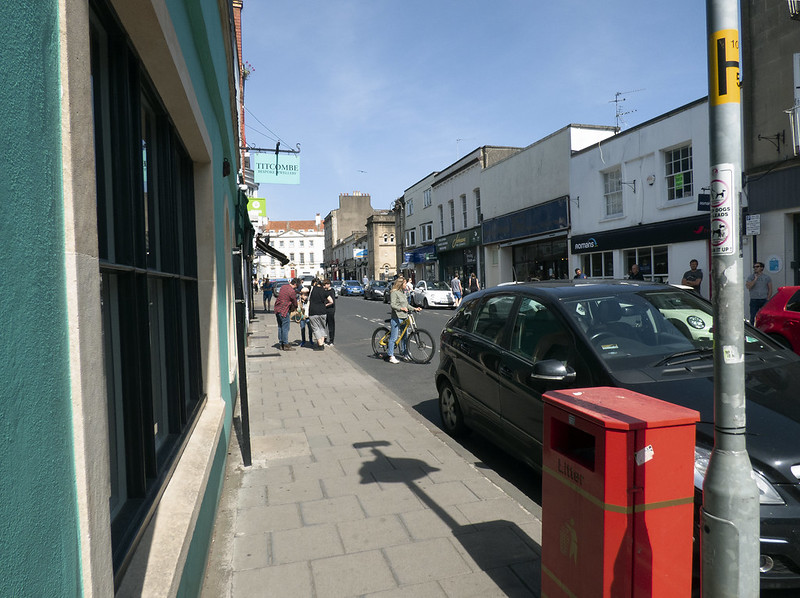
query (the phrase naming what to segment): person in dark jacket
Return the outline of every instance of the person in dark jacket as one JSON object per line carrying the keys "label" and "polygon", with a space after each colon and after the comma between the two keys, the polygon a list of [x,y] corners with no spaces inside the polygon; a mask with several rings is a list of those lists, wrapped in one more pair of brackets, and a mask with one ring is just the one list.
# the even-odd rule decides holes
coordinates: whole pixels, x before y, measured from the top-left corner
{"label": "person in dark jacket", "polygon": [[470,276],[468,285],[469,287],[469,292],[472,293],[477,292],[481,287],[474,271]]}
{"label": "person in dark jacket", "polygon": [[297,296],[296,289],[303,284],[300,279],[294,279],[281,287],[275,303],[274,311],[278,325],[278,332],[280,349],[286,351],[291,351],[296,350],[289,343],[289,333],[291,321],[290,316],[291,312],[297,308]]}
{"label": "person in dark jacket", "polygon": [[310,330],[313,338],[315,350],[324,350],[327,333],[326,318],[327,320],[327,305],[333,304],[333,300],[318,279],[314,279],[309,296],[308,310]]}
{"label": "person in dark jacket", "polygon": [[323,287],[332,301],[326,304],[326,323],[328,332],[327,345],[334,346],[335,330],[335,292],[332,288],[331,282],[328,278],[323,281]]}

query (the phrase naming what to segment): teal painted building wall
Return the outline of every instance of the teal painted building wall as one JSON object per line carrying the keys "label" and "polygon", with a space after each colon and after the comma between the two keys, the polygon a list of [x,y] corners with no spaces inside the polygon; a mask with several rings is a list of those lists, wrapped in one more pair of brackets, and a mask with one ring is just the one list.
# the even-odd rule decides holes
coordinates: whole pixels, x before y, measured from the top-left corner
{"label": "teal painted building wall", "polygon": [[[0,581],[0,596],[96,596],[102,583],[86,581],[85,544],[99,541],[88,536],[79,511],[82,500],[76,454],[74,418],[82,417],[74,408],[70,329],[67,300],[70,281],[66,271],[65,226],[74,215],[66,212],[62,143],[67,130],[62,120],[62,81],[65,54],[84,40],[76,39],[64,46],[60,31],[59,0],[41,0],[26,5],[0,2],[0,31],[4,37],[0,58],[0,182],[0,273],[0,389]],[[206,450],[212,456],[207,485],[201,489],[196,524],[190,535],[188,556],[178,572],[180,596],[198,596],[224,474],[236,390],[235,331],[231,330],[231,243],[235,243],[235,213],[247,207],[237,205],[238,136],[231,87],[230,25],[216,0],[165,0],[210,144],[209,166],[211,170],[213,237],[197,238],[216,259],[213,287],[215,315],[206,322],[216,328],[206,357],[218,361],[209,368],[219,379],[204,382],[218,391],[211,399],[225,402],[222,432]],[[103,377],[103,363],[95,363],[88,374]],[[78,5],[86,11],[85,0],[66,0],[67,10]],[[231,176],[222,177],[223,160],[231,163]],[[114,571],[94,571],[94,575],[113,577]],[[94,551],[111,551],[111,546],[100,545]],[[91,68],[87,62],[69,68]]]}
{"label": "teal painted building wall", "polygon": [[23,7],[14,3],[0,3],[0,30],[4,44],[0,57],[0,138],[4,139],[0,161],[0,259],[3,265],[0,280],[0,354],[0,489],[0,576],[5,596],[81,596],[79,542],[73,462],[67,331],[65,312],[62,186],[61,179],[58,19],[56,2],[37,2]]}

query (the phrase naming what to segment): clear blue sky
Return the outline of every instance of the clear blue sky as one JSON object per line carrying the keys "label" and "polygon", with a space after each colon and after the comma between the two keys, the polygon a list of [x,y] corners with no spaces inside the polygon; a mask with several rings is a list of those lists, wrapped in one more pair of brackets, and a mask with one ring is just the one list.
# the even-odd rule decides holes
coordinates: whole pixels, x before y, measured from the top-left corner
{"label": "clear blue sky", "polygon": [[705,3],[697,0],[644,1],[640,0],[560,0],[547,2],[524,0],[245,0],[243,11],[243,59],[255,68],[245,87],[246,141],[251,145],[274,148],[277,138],[285,148],[300,144],[301,185],[262,185],[260,195],[266,198],[270,219],[313,219],[338,207],[338,194],[358,191],[371,194],[373,208],[386,208],[409,187],[433,171],[442,169],[481,145],[526,146],[571,123],[615,125],[615,92],[628,92],[621,107],[625,129],[707,95]]}

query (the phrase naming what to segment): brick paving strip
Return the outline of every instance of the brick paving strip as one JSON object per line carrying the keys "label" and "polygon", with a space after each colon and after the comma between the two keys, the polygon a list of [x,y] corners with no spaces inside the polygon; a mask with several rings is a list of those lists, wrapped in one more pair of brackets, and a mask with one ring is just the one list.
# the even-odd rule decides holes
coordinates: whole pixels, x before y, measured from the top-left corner
{"label": "brick paving strip", "polygon": [[539,596],[541,521],[446,444],[397,401],[395,395],[331,347],[321,352],[298,348],[293,353],[276,350],[277,330],[273,314],[258,312],[249,341],[247,365],[252,466],[244,468],[236,435],[232,438],[202,598],[246,597],[295,598],[398,597]]}

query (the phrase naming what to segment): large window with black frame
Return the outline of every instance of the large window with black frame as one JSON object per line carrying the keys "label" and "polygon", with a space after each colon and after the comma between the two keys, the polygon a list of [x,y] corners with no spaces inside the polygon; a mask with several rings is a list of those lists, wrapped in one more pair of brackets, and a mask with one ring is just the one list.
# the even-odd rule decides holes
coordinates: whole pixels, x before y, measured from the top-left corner
{"label": "large window with black frame", "polygon": [[91,23],[91,64],[96,153],[97,207],[104,351],[108,404],[111,475],[110,509],[115,572],[119,573],[141,528],[146,524],[167,481],[202,397],[193,175],[193,165],[130,43],[109,9],[99,2],[93,4]]}
{"label": "large window with black frame", "polygon": [[626,269],[626,278],[631,270],[633,264],[637,264],[645,280],[666,283],[668,282],[669,269],[668,262],[668,246],[662,246],[643,247],[628,249],[623,251],[623,262]]}
{"label": "large window with black frame", "polygon": [[582,272],[585,276],[593,278],[614,278],[613,255],[613,251],[607,251],[603,252],[598,252],[581,255]]}

